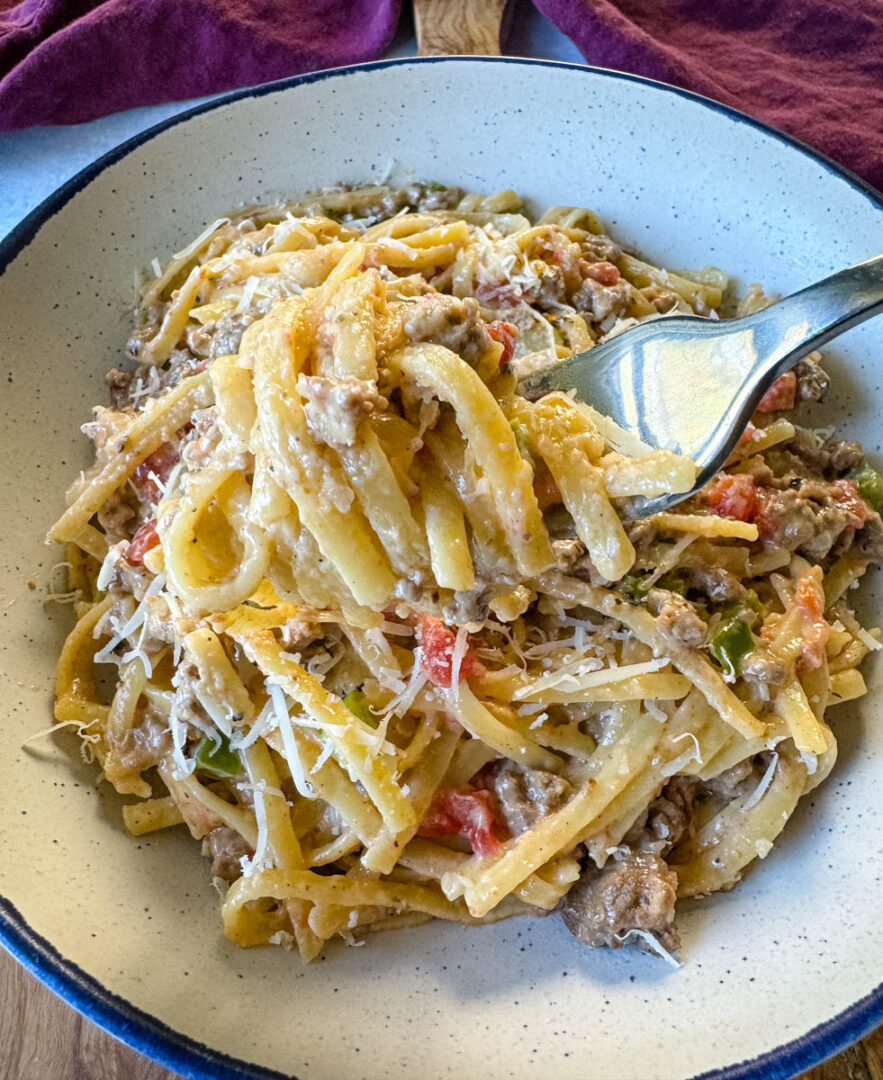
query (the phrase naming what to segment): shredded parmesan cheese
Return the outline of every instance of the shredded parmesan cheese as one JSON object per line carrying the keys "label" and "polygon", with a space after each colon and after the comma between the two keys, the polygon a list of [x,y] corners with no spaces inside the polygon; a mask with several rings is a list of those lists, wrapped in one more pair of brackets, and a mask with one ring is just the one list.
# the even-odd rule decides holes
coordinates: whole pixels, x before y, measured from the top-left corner
{"label": "shredded parmesan cheese", "polygon": [[109,547],[108,551],[103,561],[96,580],[96,588],[101,591],[106,591],[113,578],[118,560],[122,549],[125,545],[125,541],[121,541],[116,544]]}
{"label": "shredded parmesan cheese", "polygon": [[187,736],[186,725],[178,715],[177,697],[172,705],[169,717],[169,726],[172,736],[173,747],[172,752],[175,765],[172,776],[176,779],[182,779],[195,771],[196,762],[185,757],[184,752]]}
{"label": "shredded parmesan cheese", "polygon": [[[112,636],[110,640],[102,649],[95,653],[94,659],[95,663],[115,663],[116,659],[112,655],[113,651],[125,640],[129,638],[143,624],[147,614],[147,601],[150,596],[157,595],[163,588],[165,584],[165,574],[159,574],[152,581],[145,592],[144,596],[127,622]],[[96,636],[98,636],[98,626],[96,626]]]}
{"label": "shredded parmesan cheese", "polygon": [[245,749],[255,744],[259,738],[263,738],[270,728],[275,715],[274,706],[272,698],[267,701],[246,735],[234,730],[230,737],[230,748],[236,750]]}
{"label": "shredded parmesan cheese", "polygon": [[427,678],[422,667],[422,649],[418,646],[414,651],[414,661],[407,684],[404,690],[389,701],[383,715],[384,720],[393,715],[400,717],[406,716],[414,701],[427,682]]}
{"label": "shredded parmesan cheese", "polygon": [[67,604],[72,604],[78,601],[81,595],[81,590],[77,589],[66,592],[51,592],[46,594],[43,598],[42,602],[44,605],[52,603]]}
{"label": "shredded parmesan cheese", "polygon": [[238,314],[246,312],[250,309],[260,279],[253,275],[247,278],[243,291],[235,310]]}
{"label": "shredded parmesan cheese", "polygon": [[266,868],[268,864],[268,845],[269,837],[264,792],[256,785],[254,789],[254,809],[257,828],[257,840],[254,855],[250,860],[246,856],[241,862],[244,876],[248,877],[260,870]]}
{"label": "shredded parmesan cheese", "polygon": [[81,739],[81,756],[87,764],[94,760],[94,745],[100,742],[102,737],[100,732],[90,732],[88,729],[98,722],[97,718],[86,722],[75,720],[63,721],[34,733],[22,742],[22,748],[26,748],[32,742],[44,738],[53,733],[68,727],[75,727],[77,736]]}
{"label": "shredded parmesan cheese", "polygon": [[662,724],[667,722],[668,716],[664,710],[653,699],[646,699],[643,704],[646,712],[654,718],[658,723]]}
{"label": "shredded parmesan cheese", "polygon": [[883,643],[876,638],[867,630],[860,626],[856,629],[855,636],[871,651],[878,651],[883,649]]}
{"label": "shredded parmesan cheese", "polygon": [[695,761],[698,765],[702,765],[701,751],[698,740],[692,732],[683,732],[672,740],[674,744],[686,739],[692,739],[692,746],[662,769],[662,775],[666,777],[673,776],[687,766],[691,761]]}
{"label": "shredded parmesan cheese", "polygon": [[814,753],[804,751],[799,754],[800,759],[805,766],[807,770],[808,775],[814,775],[818,767],[818,756]]}
{"label": "shredded parmesan cheese", "polygon": [[330,740],[325,743],[321,752],[310,771],[310,776],[318,773],[331,756],[333,748]]}
{"label": "shredded parmesan cheese", "polygon": [[315,798],[315,793],[312,787],[306,779],[305,772],[298,751],[288,708],[282,688],[268,679],[266,685],[275,710],[277,725],[281,733],[285,755],[297,791],[304,797],[310,799]]}
{"label": "shredded parmesan cheese", "polygon": [[609,667],[583,674],[578,678],[562,668],[534,680],[528,685],[517,689],[513,695],[513,699],[522,699],[561,685],[568,690],[586,690],[655,672],[669,665],[670,661],[665,656],[646,662],[616,667]]}
{"label": "shredded parmesan cheese", "polygon": [[220,732],[229,739],[234,734],[230,716],[230,711],[206,694],[197,692],[196,696],[200,703],[211,718]]}
{"label": "shredded parmesan cheese", "polygon": [[178,260],[188,258],[200,249],[203,243],[210,238],[215,231],[224,225],[231,223],[229,217],[222,217],[213,222],[188,245],[183,249],[173,255],[171,260]]}
{"label": "shredded parmesan cheese", "polygon": [[773,781],[778,764],[778,753],[773,753],[762,777],[755,789],[748,798],[743,805],[743,810],[748,810],[760,801]]}
{"label": "shredded parmesan cheese", "polygon": [[631,929],[624,934],[616,935],[616,939],[624,944],[632,938],[637,938],[643,941],[649,951],[662,958],[675,968],[682,967],[681,961],[663,947],[651,932],[639,929]]}

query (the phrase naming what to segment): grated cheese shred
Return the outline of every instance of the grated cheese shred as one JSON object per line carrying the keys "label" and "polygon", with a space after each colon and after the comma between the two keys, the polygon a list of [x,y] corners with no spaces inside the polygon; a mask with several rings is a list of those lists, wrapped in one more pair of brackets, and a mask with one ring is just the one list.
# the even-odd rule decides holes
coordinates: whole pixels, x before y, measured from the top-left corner
{"label": "grated cheese shred", "polygon": [[285,755],[296,788],[299,794],[306,798],[311,799],[315,798],[315,792],[307,780],[301,759],[298,751],[288,708],[283,690],[277,683],[273,683],[268,679],[266,684],[275,712],[277,725],[281,733]]}
{"label": "grated cheese shred", "polygon": [[778,766],[778,753],[774,752],[771,756],[770,760],[759,783],[743,805],[743,810],[747,810],[759,803],[772,783]]}

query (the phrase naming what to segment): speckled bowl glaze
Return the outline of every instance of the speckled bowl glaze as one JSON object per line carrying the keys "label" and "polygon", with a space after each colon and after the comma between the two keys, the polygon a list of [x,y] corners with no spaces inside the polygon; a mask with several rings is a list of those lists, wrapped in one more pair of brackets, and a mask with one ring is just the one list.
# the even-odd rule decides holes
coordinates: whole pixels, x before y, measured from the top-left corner
{"label": "speckled bowl glaze", "polygon": [[[239,951],[221,937],[217,900],[196,845],[181,830],[137,841],[123,833],[117,799],[98,789],[66,736],[21,749],[26,736],[49,724],[53,666],[70,612],[42,610],[41,593],[57,553],[42,544],[67,484],[88,458],[78,426],[105,396],[103,372],[119,358],[131,316],[134,269],[166,257],[216,217],[243,201],[267,200],[338,180],[371,181],[396,161],[418,175],[481,190],[516,187],[538,207],[551,203],[588,205],[599,211],[615,235],[669,266],[720,265],[738,279],[789,291],[883,248],[881,198],[818,156],[726,108],[670,88],[611,72],[521,60],[450,59],[395,62],[323,73],[232,96],[156,127],[98,161],[30,216],[0,248],[0,422],[8,480],[0,489],[4,538],[0,553],[0,894],[0,937],[16,955],[67,1000],[132,1045],[188,1076],[413,1079],[465,1076],[613,1080],[696,1077],[786,1077],[814,1064],[883,1020],[881,885],[883,754],[879,666],[870,665],[871,694],[834,715],[842,756],[830,781],[803,803],[775,851],[736,891],[682,912],[684,966],[678,970],[633,950],[591,951],[578,946],[557,918],[470,930],[444,925],[382,936],[360,949],[333,948],[325,961],[306,968],[282,950]],[[841,338],[831,360],[837,390],[823,417],[879,451],[879,322]]]}

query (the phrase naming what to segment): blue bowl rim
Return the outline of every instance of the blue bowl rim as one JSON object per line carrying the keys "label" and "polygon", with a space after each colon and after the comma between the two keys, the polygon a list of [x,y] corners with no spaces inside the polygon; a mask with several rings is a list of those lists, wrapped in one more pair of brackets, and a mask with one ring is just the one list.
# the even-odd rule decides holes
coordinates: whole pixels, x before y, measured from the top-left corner
{"label": "blue bowl rim", "polygon": [[[110,991],[33,930],[13,904],[0,895],[0,942],[27,970],[80,1013],[151,1060],[192,1080],[297,1080],[293,1077],[222,1053],[175,1030]],[[440,56],[389,59],[322,70],[233,91],[159,121],[105,153],[61,185],[0,240],[0,276],[33,239],[41,227],[104,170],[161,133],[196,116],[245,98],[259,97],[296,86],[355,73],[416,64],[479,62],[566,69],[630,81],[676,94],[751,127],[805,155],[883,210],[883,195],[860,177],[800,140],[714,99],[656,80],[612,69],[531,58],[504,57]],[[692,1080],[788,1080],[844,1049],[883,1023],[883,983],[839,1014],[797,1038],[755,1058],[698,1074]]]}

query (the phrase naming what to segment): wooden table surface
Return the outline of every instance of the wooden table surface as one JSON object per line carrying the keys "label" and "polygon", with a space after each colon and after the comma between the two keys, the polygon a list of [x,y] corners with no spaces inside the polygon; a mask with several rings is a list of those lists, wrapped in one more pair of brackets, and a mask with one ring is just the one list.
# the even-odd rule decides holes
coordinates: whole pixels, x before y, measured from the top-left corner
{"label": "wooden table surface", "polygon": [[[87,1021],[40,984],[0,948],[0,1080],[175,1080],[176,1075],[148,1061]],[[803,1080],[883,1080],[883,1032],[882,1028],[862,1042],[805,1075]]]}

